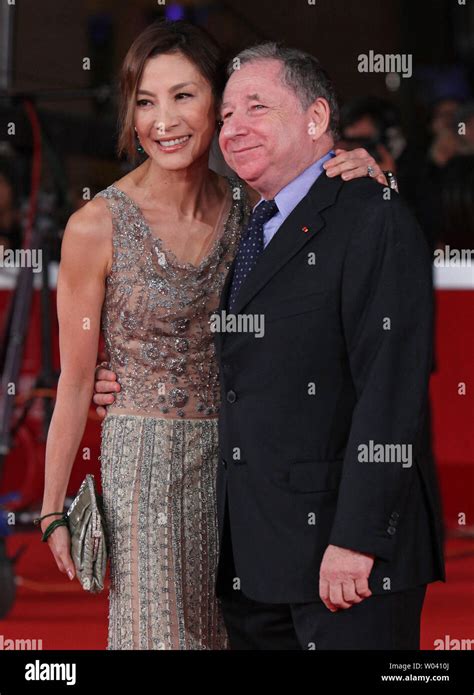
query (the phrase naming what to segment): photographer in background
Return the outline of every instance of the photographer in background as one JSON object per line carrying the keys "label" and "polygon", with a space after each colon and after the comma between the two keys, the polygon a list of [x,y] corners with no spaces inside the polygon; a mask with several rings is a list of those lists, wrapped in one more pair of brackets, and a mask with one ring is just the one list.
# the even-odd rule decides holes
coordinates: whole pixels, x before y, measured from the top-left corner
{"label": "photographer in background", "polygon": [[423,157],[413,146],[409,145],[403,131],[399,112],[396,106],[385,100],[375,97],[369,96],[354,99],[346,103],[341,110],[341,132],[342,140],[339,146],[345,149],[352,149],[356,147],[364,147],[374,157],[384,171],[388,170],[393,172],[397,177],[400,193],[409,204],[413,211],[417,211],[418,182],[423,165]]}

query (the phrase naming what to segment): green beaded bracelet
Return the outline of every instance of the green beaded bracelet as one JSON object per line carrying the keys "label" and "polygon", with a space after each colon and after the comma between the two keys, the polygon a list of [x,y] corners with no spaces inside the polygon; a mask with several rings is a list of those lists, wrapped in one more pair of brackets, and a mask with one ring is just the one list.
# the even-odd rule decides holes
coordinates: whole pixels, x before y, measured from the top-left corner
{"label": "green beaded bracelet", "polygon": [[47,528],[44,533],[41,540],[45,543],[49,537],[56,528],[63,525],[68,526],[68,522],[66,514],[61,518],[52,522]]}
{"label": "green beaded bracelet", "polygon": [[57,515],[64,516],[64,511],[60,512],[56,512],[50,513],[34,519],[33,521],[34,525],[40,526],[40,524],[43,519],[53,515]]}

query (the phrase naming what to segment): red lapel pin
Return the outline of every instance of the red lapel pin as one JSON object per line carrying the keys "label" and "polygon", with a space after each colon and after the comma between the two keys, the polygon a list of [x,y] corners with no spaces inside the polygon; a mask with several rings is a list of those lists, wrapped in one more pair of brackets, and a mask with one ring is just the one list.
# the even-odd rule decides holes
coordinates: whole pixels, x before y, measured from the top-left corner
{"label": "red lapel pin", "polygon": [[309,232],[309,228],[305,226],[303,226],[302,229],[303,232],[305,233]]}

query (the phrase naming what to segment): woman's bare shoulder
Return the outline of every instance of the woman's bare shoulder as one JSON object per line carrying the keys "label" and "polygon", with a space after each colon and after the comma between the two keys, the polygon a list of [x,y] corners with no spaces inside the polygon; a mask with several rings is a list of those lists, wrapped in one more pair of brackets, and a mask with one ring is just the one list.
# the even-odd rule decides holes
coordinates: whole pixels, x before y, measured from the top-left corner
{"label": "woman's bare shoulder", "polygon": [[95,267],[100,275],[108,275],[111,269],[112,261],[112,244],[113,226],[111,214],[105,199],[101,197],[96,197],[89,201],[73,213],[70,217],[65,228],[61,248],[61,258],[62,264],[69,268],[82,265],[86,260],[90,270]]}
{"label": "woman's bare shoulder", "polygon": [[105,198],[99,196],[92,199],[74,212],[70,217],[67,224],[65,232],[74,237],[97,242],[110,240],[112,233],[112,216],[109,207]]}

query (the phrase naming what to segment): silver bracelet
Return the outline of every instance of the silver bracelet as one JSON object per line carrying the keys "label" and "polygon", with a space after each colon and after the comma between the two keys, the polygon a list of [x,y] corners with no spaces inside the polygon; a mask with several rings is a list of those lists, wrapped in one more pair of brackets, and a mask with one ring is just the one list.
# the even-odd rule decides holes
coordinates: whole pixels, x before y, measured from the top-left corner
{"label": "silver bracelet", "polygon": [[399,192],[397,179],[395,175],[392,171],[388,170],[390,171],[382,171],[385,176],[388,182],[389,187],[394,190],[398,193]]}

